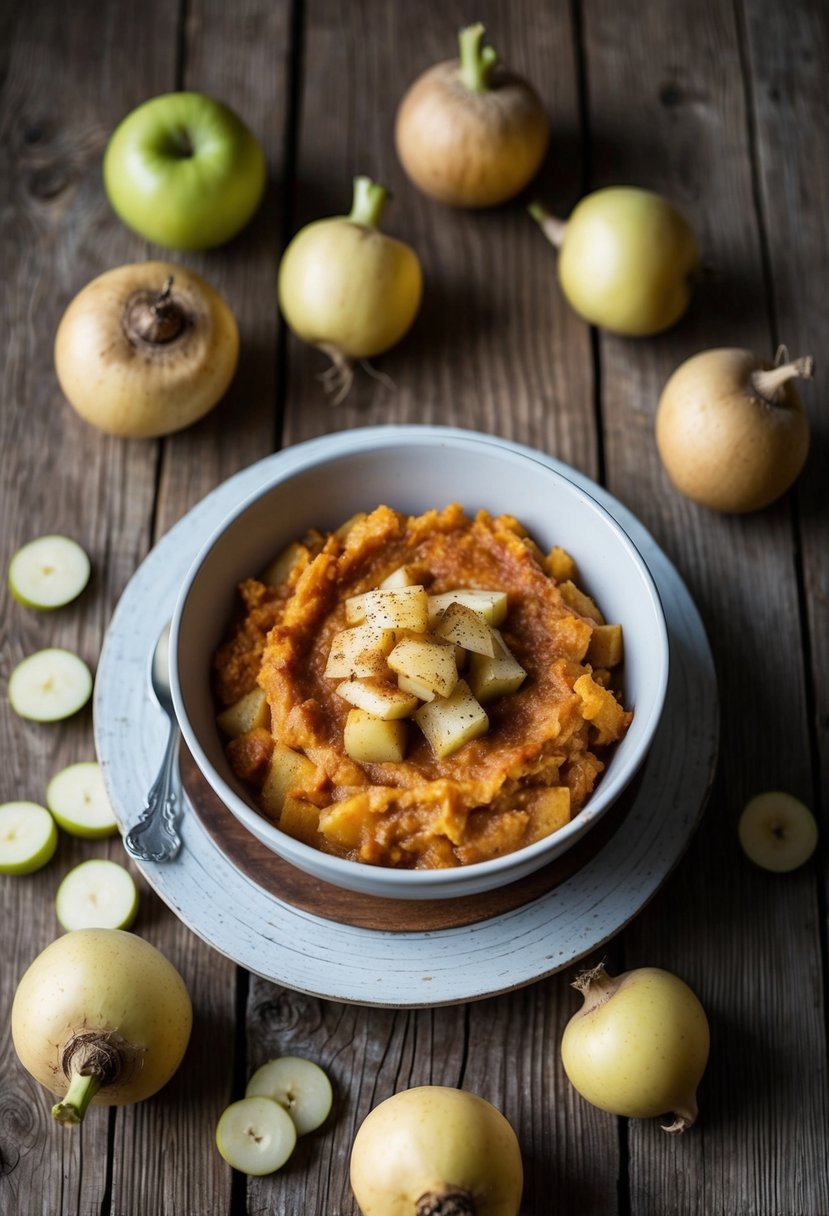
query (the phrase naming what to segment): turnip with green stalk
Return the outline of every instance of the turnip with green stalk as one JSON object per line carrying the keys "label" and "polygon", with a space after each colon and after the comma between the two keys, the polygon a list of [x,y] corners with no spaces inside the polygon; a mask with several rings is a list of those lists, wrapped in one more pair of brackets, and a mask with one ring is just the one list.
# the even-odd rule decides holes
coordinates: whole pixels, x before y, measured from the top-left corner
{"label": "turnip with green stalk", "polygon": [[378,225],[389,191],[364,176],[354,179],[353,205],[349,215],[314,221],[299,231],[288,245],[280,265],[278,279],[279,304],[288,325],[299,338],[321,350],[332,362],[324,378],[337,403],[344,399],[352,383],[354,362],[367,360],[395,345],[407,333],[417,314],[422,296],[422,270],[417,256],[408,245],[380,232]]}

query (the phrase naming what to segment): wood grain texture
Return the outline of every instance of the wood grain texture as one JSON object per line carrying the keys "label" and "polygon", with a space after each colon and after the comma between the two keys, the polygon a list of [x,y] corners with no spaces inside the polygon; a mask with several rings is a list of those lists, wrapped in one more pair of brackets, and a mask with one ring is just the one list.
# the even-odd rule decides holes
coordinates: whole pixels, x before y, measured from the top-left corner
{"label": "wood grain texture", "polygon": [[[49,529],[76,535],[93,556],[94,579],[78,603],[56,614],[35,615],[0,594],[0,683],[23,655],[50,643],[75,649],[94,665],[115,601],[150,546],[214,484],[280,445],[341,429],[388,422],[447,422],[532,443],[606,482],[656,536],[692,589],[709,629],[721,679],[724,760],[704,825],[669,885],[607,951],[609,967],[663,964],[693,983],[710,1012],[713,1048],[696,1129],[668,1139],[654,1122],[621,1124],[578,1099],[561,1072],[557,1041],[578,1000],[563,973],[501,998],[441,1009],[379,1010],[318,1000],[250,976],[245,1017],[236,1021],[248,978],[193,936],[146,887],[137,930],[159,945],[184,973],[198,1013],[193,1045],[179,1075],[155,1100],[128,1111],[92,1111],[83,1129],[59,1129],[48,1116],[48,1097],[18,1066],[8,1016],[18,975],[58,931],[52,900],[62,874],[89,855],[125,858],[118,841],[92,845],[63,836],[54,862],[28,880],[0,877],[0,1072],[0,1210],[4,1216],[204,1216],[310,1212],[357,1216],[348,1181],[348,1154],[359,1122],[378,1101],[405,1086],[437,1081],[482,1092],[510,1116],[522,1144],[527,1179],[522,1215],[566,1214],[812,1216],[829,1212],[825,972],[826,861],[785,877],[752,870],[736,846],[735,823],[745,797],[763,787],[782,784],[824,812],[829,749],[827,423],[822,401],[823,290],[829,268],[826,76],[829,12],[813,0],[656,1],[635,7],[595,0],[484,0],[472,13],[457,0],[402,5],[373,0],[179,0],[40,2],[0,7],[0,333],[0,566],[22,542]],[[222,290],[240,321],[243,357],[228,399],[196,428],[161,444],[119,442],[93,432],[62,402],[51,361],[54,330],[69,299],[100,270],[156,252],[120,225],[103,196],[99,158],[117,120],[145,98],[181,86],[214,91],[243,114],[267,149],[271,187],[251,227],[224,249],[181,257]],[[594,334],[567,308],[555,283],[555,257],[517,201],[487,214],[456,213],[420,197],[402,174],[392,144],[393,117],[403,89],[425,66],[453,55],[458,27],[480,18],[505,61],[533,79],[553,119],[553,146],[536,188],[563,215],[586,188],[621,180],[665,191],[689,213],[711,270],[684,321],[663,337],[633,343]],[[673,493],[651,438],[658,390],[676,363],[704,346],[741,343],[770,355],[777,341],[818,357],[818,381],[803,392],[813,421],[813,454],[793,496],[754,517],[728,520],[700,511]],[[392,187],[384,227],[418,249],[427,281],[423,309],[409,336],[375,365],[394,387],[360,369],[345,405],[333,409],[316,378],[325,359],[283,332],[276,310],[275,279],[281,241],[309,219],[346,210],[354,173],[367,172]],[[286,1169],[268,1180],[234,1178],[213,1149],[214,1119],[261,1061],[285,1052],[313,1057],[331,1072],[337,1097],[330,1122],[302,1143]],[[63,764],[92,755],[91,712],[53,728],[22,722],[0,702],[0,800],[44,797],[46,781]],[[125,716],[137,690],[124,688]]]}
{"label": "wood grain texture", "polygon": [[[600,344],[607,485],[644,520],[680,565],[702,610],[718,666],[724,714],[719,779],[700,833],[669,890],[625,935],[625,964],[661,964],[677,971],[697,990],[711,1015],[713,1046],[700,1126],[679,1143],[649,1125],[630,1125],[630,1205],[635,1212],[808,1212],[828,1209],[827,1175],[820,1147],[826,1142],[825,1043],[820,1016],[820,948],[814,875],[807,871],[780,882],[750,866],[736,844],[736,820],[746,799],[762,789],[781,785],[808,799],[811,779],[796,589],[792,575],[795,534],[790,502],[744,519],[718,517],[679,500],[660,469],[652,437],[654,411],[662,385],[674,366],[697,349],[738,344],[767,353],[774,348],[763,272],[761,219],[755,214],[751,138],[745,110],[740,33],[730,7],[711,7],[701,18],[698,4],[653,4],[634,39],[618,5],[590,0],[584,6],[594,185],[624,180],[668,193],[689,214],[716,277],[703,288],[684,322],[663,337],[635,345],[607,337]],[[802,995],[796,1014],[784,1011],[776,995],[781,988]],[[746,1197],[746,1177],[755,1171],[751,1198]],[[738,1115],[750,1105],[754,1116],[748,1124]],[[782,1160],[798,1164],[790,1170],[778,1170]],[[717,948],[716,975],[708,963]]]}

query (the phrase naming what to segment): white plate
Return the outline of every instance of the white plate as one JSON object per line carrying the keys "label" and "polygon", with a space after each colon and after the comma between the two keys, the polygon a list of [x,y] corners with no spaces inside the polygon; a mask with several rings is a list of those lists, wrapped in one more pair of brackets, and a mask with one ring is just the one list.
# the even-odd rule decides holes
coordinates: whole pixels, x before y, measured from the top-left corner
{"label": "white plate", "polygon": [[[477,999],[519,987],[575,963],[619,931],[651,898],[681,856],[701,814],[714,772],[718,734],[717,692],[713,663],[699,614],[676,571],[641,524],[619,502],[580,473],[534,451],[534,455],[589,491],[619,522],[640,550],[662,597],[670,639],[670,678],[664,713],[630,810],[607,844],[574,877],[527,906],[474,925],[426,932],[384,932],[343,925],[306,913],[265,893],[224,856],[186,804],[181,825],[184,846],[175,863],[141,865],[146,879],[183,922],[216,949],[250,971],[291,988],[325,998],[378,1006],[430,1006]],[[251,465],[211,492],[158,543],[130,581],[114,614],[98,666],[94,702],[96,747],[115,812],[123,829],[135,822],[158,767],[165,741],[166,720],[149,691],[149,661],[159,633],[171,615],[186,573],[206,538],[233,508],[265,481],[277,463],[287,471],[313,453],[328,458],[349,442],[347,432],[303,443]],[[397,427],[401,439],[423,433],[423,427]],[[495,437],[476,436],[491,444],[529,451]],[[467,433],[443,428],[427,428],[447,435]]]}

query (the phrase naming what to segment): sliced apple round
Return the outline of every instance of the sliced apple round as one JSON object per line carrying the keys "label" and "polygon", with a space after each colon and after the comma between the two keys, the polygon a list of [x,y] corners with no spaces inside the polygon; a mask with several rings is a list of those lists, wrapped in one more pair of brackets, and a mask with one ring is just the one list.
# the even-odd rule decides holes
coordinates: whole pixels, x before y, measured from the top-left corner
{"label": "sliced apple round", "polygon": [[216,1144],[221,1155],[231,1167],[249,1175],[263,1176],[274,1172],[283,1166],[293,1152],[297,1137],[295,1124],[285,1109],[270,1097],[250,1096],[235,1102],[226,1108],[220,1117],[216,1130]]}
{"label": "sliced apple round", "polygon": [[138,892],[133,878],[123,866],[107,859],[89,859],[70,870],[59,886],[56,895],[56,914],[61,925],[68,931],[89,928],[126,929],[133,923],[138,909]]}
{"label": "sliced apple round", "polygon": [[295,1124],[297,1135],[302,1136],[318,1128],[325,1120],[330,1112],[333,1100],[332,1086],[326,1072],[312,1061],[301,1057],[286,1056],[269,1060],[253,1074],[246,1089],[246,1097],[259,1096],[271,1099],[285,1109]]}
{"label": "sliced apple round", "polygon": [[13,710],[21,717],[38,722],[49,722],[61,720],[79,711],[89,699],[93,685],[92,675],[86,663],[74,653],[58,648],[49,648],[34,653],[21,661],[13,670],[8,682],[8,698]]}
{"label": "sliced apple round", "polygon": [[58,841],[58,833],[54,819],[47,809],[31,801],[14,801],[0,805],[0,873],[21,875],[35,872],[47,864],[55,853]]}
{"label": "sliced apple round", "polygon": [[100,766],[96,761],[85,761],[72,764],[58,772],[49,782],[46,792],[46,804],[60,827],[72,835],[90,839],[100,838],[112,835],[119,829],[105,786]]}
{"label": "sliced apple round", "polygon": [[51,610],[64,606],[79,596],[88,583],[91,567],[88,555],[76,541],[61,535],[45,535],[25,544],[13,556],[8,567],[8,580],[12,595],[25,606],[40,610]]}
{"label": "sliced apple round", "polygon": [[810,858],[817,844],[818,828],[814,815],[800,800],[783,791],[767,791],[752,798],[743,809],[738,825],[738,837],[745,854],[758,866],[774,872],[788,872],[797,868]]}

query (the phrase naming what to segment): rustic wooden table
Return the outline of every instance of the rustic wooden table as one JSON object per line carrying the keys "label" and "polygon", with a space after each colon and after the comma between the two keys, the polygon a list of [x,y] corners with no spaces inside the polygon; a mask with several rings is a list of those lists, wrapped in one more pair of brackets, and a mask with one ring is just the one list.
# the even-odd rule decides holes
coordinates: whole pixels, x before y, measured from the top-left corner
{"label": "rustic wooden table", "polygon": [[[654,963],[683,975],[709,1011],[713,1045],[696,1128],[668,1138],[656,1122],[621,1121],[591,1108],[569,1089],[557,1053],[562,1028],[578,1004],[571,970],[496,999],[435,1009],[379,1010],[309,998],[245,974],[199,939],[147,888],[136,930],[164,950],[186,977],[197,1013],[192,1043],[179,1074],[157,1098],[131,1109],[93,1109],[82,1129],[54,1125],[46,1097],[17,1064],[8,1030],[12,993],[26,965],[57,933],[54,888],[70,866],[93,854],[125,860],[118,840],[95,846],[62,835],[55,861],[34,877],[0,879],[0,1053],[0,1211],[11,1214],[354,1214],[346,1167],[355,1129],[372,1105],[395,1090],[427,1081],[465,1087],[492,1099],[516,1126],[525,1159],[525,1214],[829,1214],[826,1010],[826,853],[785,877],[754,869],[737,846],[736,819],[747,797],[767,787],[785,787],[820,810],[829,766],[829,536],[826,411],[821,411],[829,249],[825,212],[829,204],[828,9],[816,0],[650,0],[536,0],[393,4],[385,0],[189,0],[33,1],[0,12],[0,254],[5,285],[0,302],[4,354],[0,400],[2,564],[29,538],[51,529],[77,536],[94,558],[94,581],[78,603],[54,615],[31,612],[1,596],[2,677],[29,651],[64,644],[95,664],[112,611],[133,571],[170,526],[219,482],[271,451],[333,430],[382,423],[440,422],[474,428],[531,444],[596,478],[638,515],[679,569],[704,617],[718,669],[723,722],[718,777],[700,830],[661,893],[605,951],[616,969]],[[267,149],[271,187],[254,223],[225,249],[180,257],[221,289],[239,319],[243,347],[238,376],[224,403],[201,425],[163,442],[117,441],[92,431],[61,400],[51,356],[56,325],[71,296],[102,270],[155,254],[110,211],[101,183],[101,152],[118,119],[144,99],[179,87],[208,91],[239,109]],[[631,342],[593,332],[566,307],[556,285],[554,259],[520,202],[484,214],[453,213],[421,198],[405,180],[392,147],[392,118],[403,87],[421,68],[450,55],[457,28],[481,18],[505,59],[536,82],[552,117],[553,143],[538,189],[563,214],[589,188],[621,181],[670,194],[691,218],[712,271],[683,321],[663,337]],[[653,441],[654,408],[665,377],[687,355],[713,345],[744,345],[771,356],[779,342],[819,358],[817,383],[804,392],[813,419],[813,453],[795,491],[770,509],[744,518],[713,516],[677,496],[662,470]],[[287,335],[278,315],[274,279],[283,243],[306,220],[344,210],[354,172],[367,172],[392,187],[387,226],[419,250],[428,283],[422,313],[407,341],[377,363],[395,388],[361,373],[345,405],[332,409],[316,380],[323,360]],[[217,1114],[242,1088],[251,1060],[278,1053],[310,1054],[330,1070],[337,1090],[334,1115],[278,1175],[255,1181],[231,1174],[212,1143]],[[93,755],[91,712],[57,727],[28,724],[0,705],[0,799],[43,799],[46,781],[62,765]]]}

